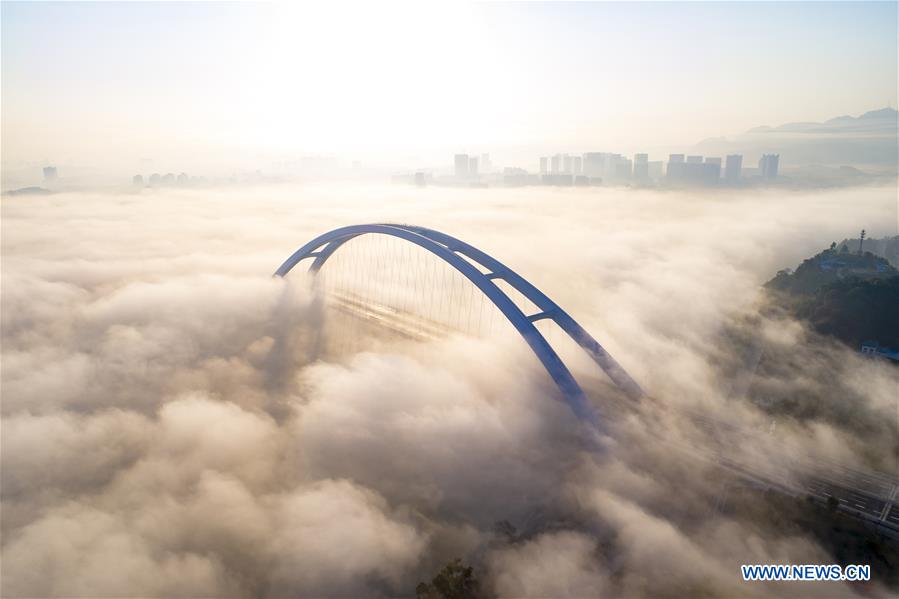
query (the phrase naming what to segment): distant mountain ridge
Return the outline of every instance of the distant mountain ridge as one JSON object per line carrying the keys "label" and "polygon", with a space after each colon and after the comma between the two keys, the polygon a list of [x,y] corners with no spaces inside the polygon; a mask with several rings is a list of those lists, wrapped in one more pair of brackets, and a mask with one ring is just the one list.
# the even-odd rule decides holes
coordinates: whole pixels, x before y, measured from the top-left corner
{"label": "distant mountain ridge", "polygon": [[699,153],[709,155],[744,154],[744,165],[751,165],[761,154],[770,153],[781,154],[781,164],[797,166],[812,165],[869,165],[895,172],[897,161],[897,140],[899,136],[899,111],[891,107],[866,112],[856,117],[845,115],[832,118],[824,122],[795,122],[772,126],[760,126],[734,136],[705,139],[695,146]]}
{"label": "distant mountain ridge", "polygon": [[849,119],[851,121],[854,117],[856,121],[860,119],[885,118],[889,118],[896,119],[899,114],[899,110],[889,107],[873,111],[869,111],[858,117],[845,116],[837,117],[830,120],[832,121]]}
{"label": "distant mountain ridge", "polygon": [[864,132],[880,133],[888,135],[895,135],[899,124],[899,111],[890,107],[871,111],[856,117],[846,115],[833,118],[822,123],[816,122],[799,122],[783,124],[775,127],[765,126],[756,127],[749,130],[745,134],[781,132],[790,133],[831,133]]}

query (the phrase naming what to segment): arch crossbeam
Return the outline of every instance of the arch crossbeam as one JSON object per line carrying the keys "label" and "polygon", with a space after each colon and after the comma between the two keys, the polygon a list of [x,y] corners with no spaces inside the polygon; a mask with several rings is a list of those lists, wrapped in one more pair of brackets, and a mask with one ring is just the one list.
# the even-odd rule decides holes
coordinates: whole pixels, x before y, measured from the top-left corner
{"label": "arch crossbeam", "polygon": [[[283,277],[302,260],[312,258],[309,273],[316,274],[330,257],[344,244],[357,236],[369,234],[382,234],[406,240],[430,252],[453,267],[479,289],[502,313],[525,340],[562,392],[569,406],[579,418],[598,424],[596,415],[582,389],[557,353],[534,325],[537,320],[550,319],[583,348],[618,387],[635,400],[643,395],[642,389],[597,341],[569,315],[546,295],[517,273],[489,255],[462,241],[440,232],[421,227],[397,224],[367,224],[342,227],[319,236],[305,244],[290,256],[273,275]],[[510,297],[494,282],[500,278],[540,309],[536,314],[526,315]],[[486,273],[475,267],[472,261],[484,268]]]}

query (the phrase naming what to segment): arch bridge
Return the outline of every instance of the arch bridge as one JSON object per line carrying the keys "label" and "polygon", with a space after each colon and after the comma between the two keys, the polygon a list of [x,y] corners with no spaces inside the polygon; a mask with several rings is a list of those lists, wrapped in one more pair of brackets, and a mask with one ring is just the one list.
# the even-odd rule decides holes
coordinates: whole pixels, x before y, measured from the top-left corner
{"label": "arch bridge", "polygon": [[[566,402],[578,417],[596,424],[596,416],[582,389],[568,368],[534,323],[543,320],[551,320],[585,351],[613,382],[630,397],[636,399],[643,395],[642,389],[611,355],[575,320],[544,293],[514,271],[484,252],[452,236],[422,227],[398,224],[364,224],[339,228],[316,237],[298,249],[275,271],[274,276],[284,277],[301,261],[310,259],[309,273],[316,276],[330,257],[349,241],[362,235],[385,235],[403,240],[426,250],[446,263],[472,283],[508,320],[526,342],[561,391]],[[495,281],[502,280],[530,301],[538,310],[527,315]]]}
{"label": "arch bridge", "polygon": [[[535,322],[551,320],[578,344],[602,369],[617,386],[634,399],[644,396],[641,388],[591,335],[546,295],[508,267],[474,247],[446,234],[420,227],[396,224],[367,224],[339,228],[319,236],[304,245],[288,258],[274,274],[283,278],[302,260],[312,260],[308,270],[315,276],[340,247],[355,238],[365,235],[391,236],[419,246],[444,261],[472,283],[497,307],[525,340],[558,386],[566,402],[578,417],[597,428],[603,428],[580,386],[554,349],[535,326]],[[710,461],[751,483],[797,497],[814,497],[822,502],[831,497],[839,497],[839,510],[869,523],[879,531],[894,538],[899,538],[899,506],[895,500],[899,486],[895,478],[823,464],[819,466],[821,473],[813,475],[802,473],[783,479],[756,467],[738,463],[729,457],[725,448],[712,451],[689,451],[688,455]],[[495,283],[503,280],[537,307],[535,312],[527,314]],[[703,417],[688,416],[702,426],[716,428],[715,422]],[[773,443],[769,435],[757,438],[759,443]],[[741,433],[755,439],[756,431],[746,430]],[[684,451],[683,445],[671,445],[672,451]],[[784,447],[784,455],[790,454]]]}

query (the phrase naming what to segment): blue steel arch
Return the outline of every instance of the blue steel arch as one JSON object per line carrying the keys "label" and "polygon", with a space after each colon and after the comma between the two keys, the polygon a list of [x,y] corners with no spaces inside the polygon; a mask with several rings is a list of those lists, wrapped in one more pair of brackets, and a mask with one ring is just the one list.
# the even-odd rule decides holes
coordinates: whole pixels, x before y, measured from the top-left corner
{"label": "blue steel arch", "polygon": [[[537,320],[551,319],[590,355],[615,384],[631,397],[637,399],[643,395],[642,389],[597,341],[569,315],[547,296],[511,269],[480,250],[451,236],[427,228],[398,224],[365,224],[342,227],[319,236],[304,245],[291,255],[273,274],[282,278],[303,259],[314,258],[308,272],[316,274],[332,254],[345,243],[358,236],[368,234],[383,234],[403,239],[426,249],[452,266],[483,292],[506,317],[528,344],[562,392],[568,404],[578,417],[596,424],[596,416],[582,389],[556,352],[534,325]],[[497,279],[504,280],[539,308],[540,312],[527,316],[501,288],[493,282]],[[465,258],[482,266],[489,272],[483,273]]]}

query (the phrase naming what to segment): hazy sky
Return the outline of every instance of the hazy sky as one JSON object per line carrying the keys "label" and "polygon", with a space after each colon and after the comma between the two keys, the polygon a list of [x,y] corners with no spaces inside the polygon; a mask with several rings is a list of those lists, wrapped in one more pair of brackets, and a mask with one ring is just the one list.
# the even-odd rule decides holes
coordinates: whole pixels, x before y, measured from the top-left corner
{"label": "hazy sky", "polygon": [[657,3],[417,5],[304,5],[241,3],[2,3],[3,161],[10,164],[47,161],[93,163],[150,159],[273,160],[286,154],[323,153],[353,158],[431,156],[457,151],[631,150],[694,143],[706,137],[737,133],[754,126],[861,113],[897,102],[897,3]]}

